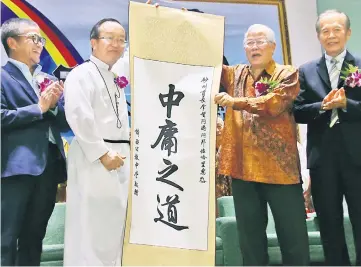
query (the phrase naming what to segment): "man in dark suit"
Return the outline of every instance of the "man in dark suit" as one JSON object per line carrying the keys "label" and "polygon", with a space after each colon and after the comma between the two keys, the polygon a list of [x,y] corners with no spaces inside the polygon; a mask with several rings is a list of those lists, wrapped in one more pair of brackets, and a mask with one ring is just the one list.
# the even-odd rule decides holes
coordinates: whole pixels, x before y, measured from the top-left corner
{"label": "man in dark suit", "polygon": [[351,265],[345,239],[343,220],[343,195],[345,197],[353,230],[356,250],[356,265],[361,265],[361,88],[346,86],[341,73],[350,64],[361,68],[361,60],[354,57],[346,49],[346,44],[351,34],[350,21],[346,14],[335,10],[329,10],[319,16],[316,25],[317,34],[325,53],[321,58],[306,64],[300,67],[300,81],[301,91],[295,102],[295,116],[297,123],[308,124],[307,141],[307,162],[312,182],[312,194],[319,222],[325,257],[326,265]]}
{"label": "man in dark suit", "polygon": [[3,45],[9,57],[9,62],[1,69],[1,231],[1,265],[18,265],[39,266],[42,249],[42,241],[45,235],[47,224],[54,207],[58,183],[66,180],[65,160],[62,140],[60,134],[61,130],[68,130],[63,107],[59,100],[63,89],[63,83],[48,80],[52,77],[40,72],[40,55],[46,40],[41,35],[37,24],[29,20],[16,18],[3,22],[1,36]]}

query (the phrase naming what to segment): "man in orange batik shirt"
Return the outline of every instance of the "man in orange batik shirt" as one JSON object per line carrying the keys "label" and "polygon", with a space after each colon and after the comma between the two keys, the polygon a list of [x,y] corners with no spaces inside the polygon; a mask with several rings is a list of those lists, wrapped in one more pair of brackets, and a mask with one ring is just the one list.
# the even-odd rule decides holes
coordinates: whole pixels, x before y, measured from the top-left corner
{"label": "man in orange batik shirt", "polygon": [[215,96],[215,103],[227,107],[222,140],[219,167],[219,174],[232,176],[232,189],[234,200],[240,244],[244,265],[268,265],[268,259],[266,229],[268,221],[267,202],[270,207],[274,217],[276,230],[281,249],[284,265],[309,265],[308,235],[306,227],[304,201],[301,180],[299,157],[297,147],[297,128],[292,112],[293,102],[299,92],[298,71],[291,66],[276,64],[272,57],[276,47],[274,31],[264,25],[256,24],[250,27],[245,35],[244,42],[245,51],[250,65],[223,66],[221,83],[226,89],[227,93],[220,93]]}

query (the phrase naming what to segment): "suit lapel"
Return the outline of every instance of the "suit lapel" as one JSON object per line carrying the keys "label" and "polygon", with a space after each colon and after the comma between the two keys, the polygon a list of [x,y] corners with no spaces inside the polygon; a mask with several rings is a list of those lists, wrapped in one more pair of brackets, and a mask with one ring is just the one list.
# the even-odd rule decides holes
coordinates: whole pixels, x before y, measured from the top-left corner
{"label": "suit lapel", "polygon": [[10,62],[9,62],[3,67],[16,82],[18,82],[32,101],[37,103],[38,101],[38,97],[35,92],[33,88],[26,79],[20,70]]}
{"label": "suit lapel", "polygon": [[[355,65],[355,58],[347,51],[341,70],[342,71],[344,71],[348,66],[348,64]],[[343,87],[344,83],[344,81],[345,80],[341,79],[342,73],[340,73],[340,76],[338,84],[338,88],[339,88]]]}
{"label": "suit lapel", "polygon": [[317,64],[317,71],[322,80],[327,87],[326,90],[327,94],[330,90],[331,92],[331,84],[329,78],[328,71],[327,69],[325,56],[323,55],[319,62]]}

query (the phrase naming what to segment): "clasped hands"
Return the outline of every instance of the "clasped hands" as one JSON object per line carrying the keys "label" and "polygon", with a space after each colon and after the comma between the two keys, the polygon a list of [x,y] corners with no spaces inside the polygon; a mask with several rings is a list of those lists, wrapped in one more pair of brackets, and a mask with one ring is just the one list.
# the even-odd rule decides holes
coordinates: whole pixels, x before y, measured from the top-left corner
{"label": "clasped hands", "polygon": [[345,109],[346,107],[347,101],[344,88],[343,87],[339,89],[334,89],[330,91],[328,95],[324,98],[321,105],[321,109],[324,110],[330,110],[334,109],[339,108]]}
{"label": "clasped hands", "polygon": [[58,101],[63,92],[64,88],[64,84],[63,81],[55,81],[57,82],[51,81],[51,84],[46,87],[46,88],[40,95],[38,104],[42,112],[43,113],[47,112],[50,109],[55,108]]}
{"label": "clasped hands", "polygon": [[107,153],[100,157],[100,161],[107,170],[110,171],[115,170],[119,168],[124,165],[124,160],[127,158],[123,156],[114,151],[108,151]]}

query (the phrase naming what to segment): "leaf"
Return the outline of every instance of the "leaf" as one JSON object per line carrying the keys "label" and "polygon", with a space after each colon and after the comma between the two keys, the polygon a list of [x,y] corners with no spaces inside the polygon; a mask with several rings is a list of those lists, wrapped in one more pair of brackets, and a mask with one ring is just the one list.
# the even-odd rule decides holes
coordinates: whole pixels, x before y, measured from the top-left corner
{"label": "leaf", "polygon": [[279,86],[279,82],[275,81],[271,81],[269,85],[270,89],[271,90],[272,90]]}
{"label": "leaf", "polygon": [[358,69],[358,67],[356,66],[354,66],[350,64],[348,64],[350,72],[353,73],[357,71]]}
{"label": "leaf", "polygon": [[341,79],[345,80],[349,75],[353,75],[352,74],[357,72],[358,71],[358,67],[356,66],[351,65],[353,64],[346,63],[347,67],[343,70],[341,70],[341,74],[344,76],[341,76]]}
{"label": "leaf", "polygon": [[264,78],[262,77],[259,82],[262,83],[267,84],[268,80],[267,82],[267,78]]}
{"label": "leaf", "polygon": [[350,75],[349,74],[349,71],[348,70],[344,70],[340,72],[342,73],[341,74],[345,75],[346,76]]}

